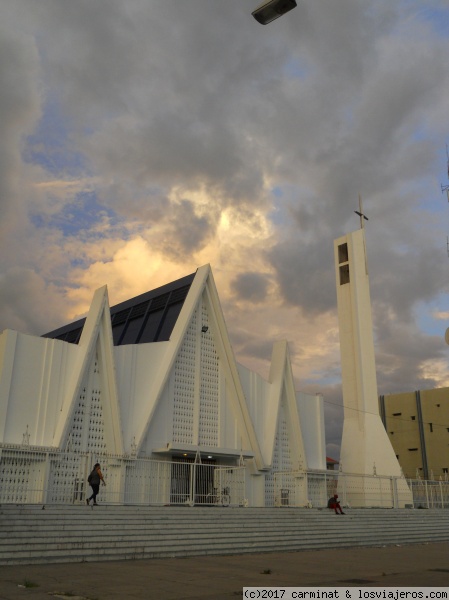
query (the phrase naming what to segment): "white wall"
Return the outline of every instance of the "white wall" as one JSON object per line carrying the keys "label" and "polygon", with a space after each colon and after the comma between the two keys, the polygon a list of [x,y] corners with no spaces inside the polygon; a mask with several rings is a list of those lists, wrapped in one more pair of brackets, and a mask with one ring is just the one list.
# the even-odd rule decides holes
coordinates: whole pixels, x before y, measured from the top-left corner
{"label": "white wall", "polygon": [[70,385],[73,368],[78,358],[79,350],[76,346],[59,341],[22,334],[7,329],[1,336],[2,359],[0,375],[0,440],[4,443],[22,444],[24,433],[28,430],[30,436],[29,443],[35,445],[50,446],[54,444],[54,435],[57,423],[66,408],[67,395]]}
{"label": "white wall", "polygon": [[308,394],[301,392],[297,392],[296,396],[306,454],[308,468],[314,470],[326,470],[326,446],[325,439],[323,398],[320,394],[314,395]]}

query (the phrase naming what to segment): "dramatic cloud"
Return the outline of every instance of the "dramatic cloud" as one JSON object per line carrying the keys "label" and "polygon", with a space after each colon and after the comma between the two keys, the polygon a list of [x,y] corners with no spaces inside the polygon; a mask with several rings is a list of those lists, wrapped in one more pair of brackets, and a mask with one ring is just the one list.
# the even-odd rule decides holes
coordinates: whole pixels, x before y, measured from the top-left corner
{"label": "dramatic cloud", "polygon": [[263,274],[251,272],[246,272],[238,275],[232,285],[233,289],[237,296],[255,303],[263,302],[266,298],[269,283]]}
{"label": "dramatic cloud", "polygon": [[94,290],[107,283],[112,304],[195,271],[204,262],[212,265],[237,359],[267,377],[273,341],[288,338],[298,388],[324,395],[329,454],[338,458],[342,409],[332,240],[358,227],[358,194],[368,217],[366,232],[380,394],[449,384],[449,354],[443,338],[449,315],[446,238],[449,233],[449,208],[439,186],[446,181],[447,101],[449,90],[449,8],[444,0],[362,3],[358,0],[303,0],[294,11],[263,28],[249,14],[258,1],[154,0],[75,0],[7,0],[3,3],[0,41],[0,325],[39,335],[86,312]]}

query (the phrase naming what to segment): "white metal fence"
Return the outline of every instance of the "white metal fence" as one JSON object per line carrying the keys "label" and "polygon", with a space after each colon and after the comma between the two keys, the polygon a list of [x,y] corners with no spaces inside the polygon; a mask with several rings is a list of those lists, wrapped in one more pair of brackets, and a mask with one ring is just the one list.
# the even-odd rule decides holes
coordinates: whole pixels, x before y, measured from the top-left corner
{"label": "white metal fence", "polygon": [[86,480],[95,462],[99,462],[107,485],[100,488],[99,500],[103,503],[114,504],[128,504],[167,505],[176,504],[225,506],[230,505],[243,505],[245,496],[245,466],[228,466],[195,462],[181,462],[114,456],[106,456],[49,450],[38,450],[8,447],[0,447],[0,504],[38,504],[82,503],[91,492]]}
{"label": "white metal fence", "polygon": [[312,507],[326,507],[328,499],[337,492],[342,506],[394,508],[402,507],[417,508],[449,508],[449,481],[406,480],[402,477],[372,476],[344,473],[337,471],[302,471],[292,472],[274,472],[274,498],[267,498],[267,505],[281,506]]}
{"label": "white metal fence", "polygon": [[[107,504],[186,505],[237,506],[246,505],[246,492],[245,467],[189,462],[135,458],[128,456],[97,455],[0,445],[0,504],[70,504],[83,503],[91,491],[87,483],[87,477],[95,462],[100,462],[107,485],[100,489],[99,501]],[[408,506],[416,508],[449,508],[449,481],[407,480],[398,477],[370,476],[328,471],[289,471],[273,473],[274,486],[265,502],[266,506],[293,507],[325,507],[330,496],[337,492],[342,505],[393,508]]]}
{"label": "white metal fence", "polygon": [[449,481],[409,480],[408,482],[413,494],[414,506],[416,508],[449,508]]}

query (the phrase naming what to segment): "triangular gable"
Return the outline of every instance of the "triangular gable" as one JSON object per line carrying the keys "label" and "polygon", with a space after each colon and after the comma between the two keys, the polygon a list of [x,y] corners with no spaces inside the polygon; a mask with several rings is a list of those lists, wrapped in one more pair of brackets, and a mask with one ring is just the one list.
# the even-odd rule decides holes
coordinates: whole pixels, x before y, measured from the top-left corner
{"label": "triangular gable", "polygon": [[152,399],[151,405],[148,408],[146,418],[140,422],[134,436],[135,440],[137,453],[139,453],[145,440],[146,435],[160,400],[186,333],[200,296],[203,290],[207,276],[207,270],[204,266],[202,269],[198,269],[175,325],[172,332],[169,342],[166,343],[160,361],[160,368],[154,375],[152,385],[148,392],[148,397]]}
{"label": "triangular gable", "polygon": [[271,461],[272,471],[291,472],[298,469],[297,464],[294,459],[291,445],[289,442],[291,438],[290,429],[290,423],[287,415],[288,413],[283,399],[280,400],[278,411],[274,443],[272,446],[272,452]]}
{"label": "triangular gable", "polygon": [[291,466],[295,470],[307,468],[305,450],[296,400],[296,394],[287,342],[281,341],[274,344],[269,379],[271,386],[269,406],[266,414],[265,433],[266,446],[271,454],[265,458],[269,464],[273,464],[274,456],[276,449],[276,444],[280,443],[279,433],[283,428],[288,430]]}
{"label": "triangular gable", "polygon": [[242,444],[249,445],[250,449],[253,451],[257,467],[262,470],[265,466],[259,444],[242,387],[234,355],[229,338],[218,294],[212,273],[209,266],[209,274],[205,291],[205,300],[209,313],[211,326],[217,346],[217,351],[226,375],[227,382],[230,387],[230,397],[234,402],[234,413],[238,421],[238,425],[243,437]]}
{"label": "triangular gable", "polygon": [[[233,404],[233,412],[242,438],[241,443],[246,449],[250,449],[254,455],[258,469],[263,467],[263,461],[259,446],[246,403],[229,339],[210,266],[206,265],[198,269],[191,287],[166,348],[164,359],[161,368],[155,377],[151,394],[155,401],[146,420],[136,434],[137,450],[141,448],[157,406],[177,359],[184,350],[185,346],[185,340],[190,336],[189,331],[192,327],[196,328],[198,323],[192,325],[193,321],[197,322],[197,312],[203,304],[206,310],[215,348],[225,375],[226,383],[229,387],[229,396]],[[198,439],[202,439],[199,431],[193,436]],[[192,419],[192,423],[197,422],[200,430],[200,422]]]}
{"label": "triangular gable", "polygon": [[[115,369],[112,333],[108,299],[107,287],[103,286],[95,292],[78,346],[79,353],[72,371],[54,435],[54,446],[71,448],[72,441],[71,437],[74,431],[81,428],[79,435],[84,437],[86,447],[89,447],[89,441],[85,436],[91,436],[100,431],[98,443],[94,443],[94,448],[112,453],[123,453],[123,447]],[[90,407],[88,417],[86,410],[87,403]],[[86,399],[86,393],[91,395]],[[100,436],[103,440],[100,444]]]}

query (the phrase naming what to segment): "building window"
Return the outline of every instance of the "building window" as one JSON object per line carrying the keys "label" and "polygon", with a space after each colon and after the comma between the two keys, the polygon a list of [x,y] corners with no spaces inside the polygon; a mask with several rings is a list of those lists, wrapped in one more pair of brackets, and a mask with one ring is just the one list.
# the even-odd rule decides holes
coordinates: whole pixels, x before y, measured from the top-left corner
{"label": "building window", "polygon": [[442,471],[443,469],[443,473],[447,474],[449,472],[448,468],[443,468]]}
{"label": "building window", "polygon": [[392,431],[391,430],[390,435],[394,435],[394,432]]}
{"label": "building window", "polygon": [[417,451],[418,451],[418,448],[409,448],[408,450],[412,452]]}
{"label": "building window", "polygon": [[339,264],[345,263],[349,261],[348,251],[348,247],[347,243],[345,243],[338,246],[338,256]]}
{"label": "building window", "polygon": [[399,460],[399,455],[396,455],[397,460]]}
{"label": "building window", "polygon": [[436,404],[437,407],[440,407],[440,404]]}
{"label": "building window", "polygon": [[431,423],[429,423],[430,432],[433,432],[433,424]]}
{"label": "building window", "polygon": [[411,416],[411,420],[415,420],[416,418],[416,416]]}
{"label": "building window", "polygon": [[346,284],[350,282],[349,267],[348,263],[347,265],[340,266],[339,270],[340,276],[340,285],[342,285]]}
{"label": "building window", "polygon": [[400,416],[403,414],[401,413],[393,413],[393,416]]}
{"label": "building window", "polygon": [[350,282],[349,265],[348,263],[349,259],[348,251],[348,247],[347,242],[338,246],[338,260],[340,267],[339,266],[340,281],[340,285],[346,284]]}

